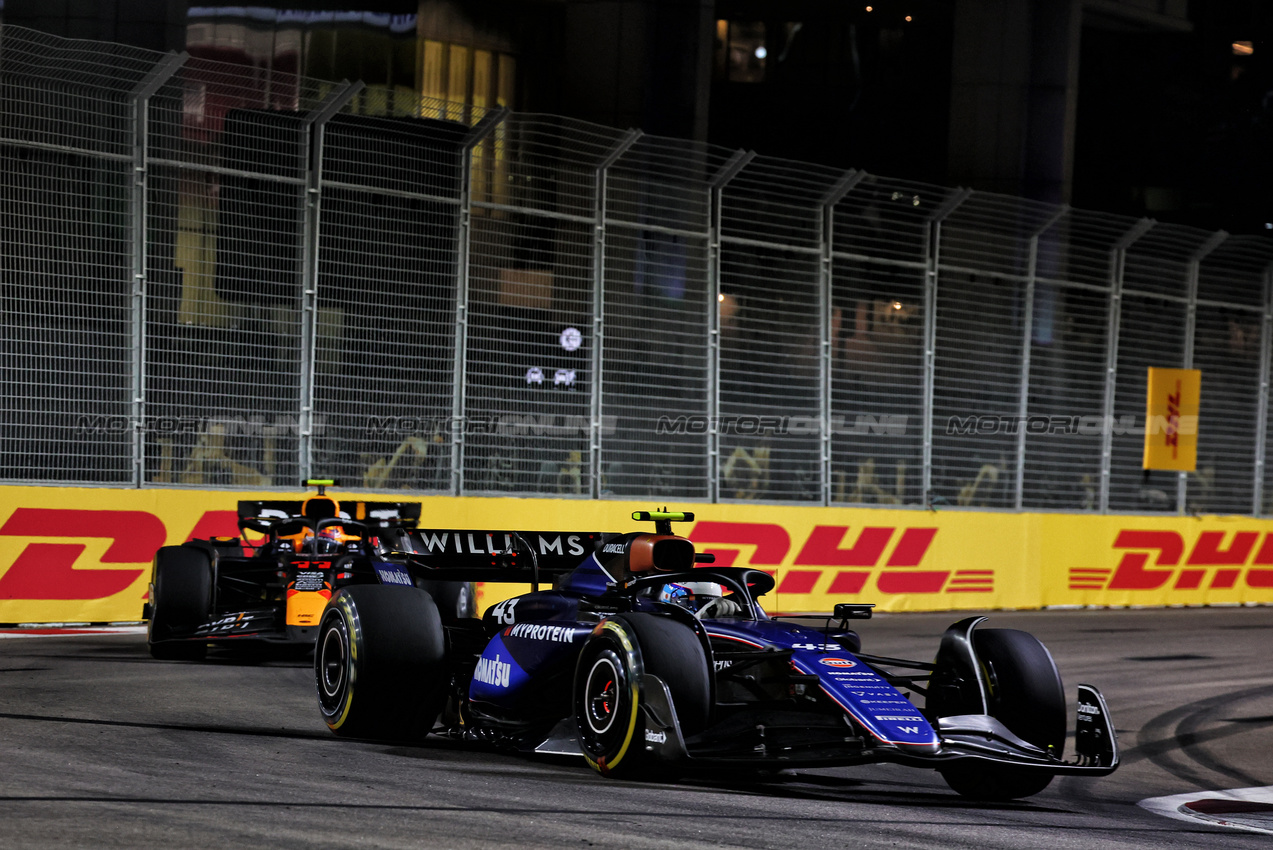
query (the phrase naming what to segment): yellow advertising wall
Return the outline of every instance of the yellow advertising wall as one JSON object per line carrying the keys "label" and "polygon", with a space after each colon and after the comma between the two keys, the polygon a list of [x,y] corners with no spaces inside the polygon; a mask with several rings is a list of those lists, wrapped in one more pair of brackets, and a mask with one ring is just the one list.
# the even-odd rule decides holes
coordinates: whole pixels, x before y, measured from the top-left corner
{"label": "yellow advertising wall", "polygon": [[[1273,603],[1273,521],[1236,517],[1112,516],[687,504],[667,507],[695,511],[698,520],[676,528],[724,565],[751,566],[774,573],[777,589],[767,599],[767,610],[788,612],[828,611],[836,601],[874,602],[883,611],[1030,608],[1069,605],[1145,605]],[[290,498],[284,493],[68,488],[0,487],[0,623],[133,621],[140,618],[154,550],[195,537],[235,535],[237,499]],[[629,531],[639,526],[628,518],[632,510],[660,507],[647,502],[567,501],[544,499],[423,497],[422,525],[433,528],[586,531]],[[524,590],[518,585],[481,585],[479,599],[484,606]],[[363,498],[382,500],[393,496],[370,493]]]}

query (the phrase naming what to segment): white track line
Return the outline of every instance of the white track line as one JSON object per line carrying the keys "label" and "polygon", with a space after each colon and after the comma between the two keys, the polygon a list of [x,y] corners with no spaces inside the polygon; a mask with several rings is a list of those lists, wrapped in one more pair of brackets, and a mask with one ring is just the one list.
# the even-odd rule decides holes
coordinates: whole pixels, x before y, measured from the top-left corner
{"label": "white track line", "polygon": [[143,634],[147,631],[145,625],[89,625],[43,624],[30,626],[0,628],[0,639],[63,636]]}

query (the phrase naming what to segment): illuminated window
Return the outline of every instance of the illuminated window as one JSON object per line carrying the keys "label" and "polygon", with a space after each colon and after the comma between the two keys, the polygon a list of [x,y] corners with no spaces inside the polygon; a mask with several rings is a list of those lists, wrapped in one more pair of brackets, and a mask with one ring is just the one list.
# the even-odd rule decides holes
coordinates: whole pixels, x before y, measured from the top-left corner
{"label": "illuminated window", "polygon": [[1233,55],[1242,56],[1252,55],[1254,51],[1253,41],[1236,41],[1232,43],[1232,51]]}
{"label": "illuminated window", "polygon": [[716,35],[715,68],[717,78],[737,82],[753,83],[764,81],[768,58],[768,47],[766,41],[766,28],[763,22],[743,22],[718,20]]}

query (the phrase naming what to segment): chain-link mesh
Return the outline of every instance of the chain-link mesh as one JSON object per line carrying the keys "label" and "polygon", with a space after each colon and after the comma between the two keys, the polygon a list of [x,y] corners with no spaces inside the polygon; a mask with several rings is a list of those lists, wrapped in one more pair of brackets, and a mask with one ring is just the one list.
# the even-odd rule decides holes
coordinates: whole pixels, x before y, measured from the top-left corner
{"label": "chain-link mesh", "polygon": [[0,285],[4,329],[0,347],[4,375],[0,415],[0,465],[9,481],[132,483],[134,429],[129,419],[132,397],[132,239],[131,180],[135,116],[130,96],[160,55],[124,47],[66,40],[6,27],[0,49]]}
{"label": "chain-link mesh", "polygon": [[[370,87],[0,27],[0,354],[0,480],[238,487],[292,487],[300,475],[330,476],[372,490],[1064,510],[1268,512],[1273,501],[1269,457],[1273,242],[797,163],[563,119],[426,99],[406,88]],[[1196,472],[1143,472],[1147,368],[1192,367],[1203,372]]]}
{"label": "chain-link mesh", "polygon": [[631,140],[606,174],[602,394],[602,488],[605,493],[628,497],[703,498],[708,497],[708,438],[709,310],[720,310],[722,322],[728,322],[726,304],[717,301],[708,261],[712,178],[724,164],[730,152],[672,139],[645,137]]}
{"label": "chain-link mesh", "polygon": [[821,500],[822,356],[822,264],[825,202],[842,173],[776,159],[756,157],[722,188],[720,223],[720,304],[730,302],[732,313],[720,326],[719,495],[727,499],[767,499]]}
{"label": "chain-link mesh", "polygon": [[450,487],[452,386],[454,373],[455,280],[458,251],[465,123],[341,114],[326,126],[323,148],[314,375],[315,470],[343,480],[357,480],[366,488],[401,487],[418,490],[445,490]]}
{"label": "chain-link mesh", "polygon": [[[298,479],[301,419],[303,213],[309,132],[299,107],[301,84],[293,78],[284,95],[240,67],[191,58],[150,101],[145,340],[145,481],[160,484],[251,487],[274,486]],[[308,100],[315,100],[316,86],[310,83]]]}
{"label": "chain-link mesh", "polygon": [[[467,370],[463,384],[466,431],[464,435],[464,478],[474,491],[538,492],[572,496],[591,496],[593,484],[590,447],[593,383],[592,361],[597,340],[594,323],[594,285],[599,167],[623,134],[617,131],[550,116],[525,115],[506,118],[502,153],[507,202],[475,200],[469,251],[469,306],[467,318]],[[493,187],[494,173],[481,182]]]}
{"label": "chain-link mesh", "polygon": [[1203,371],[1203,410],[1198,429],[1199,453],[1196,472],[1187,483],[1188,511],[1216,513],[1249,513],[1254,509],[1252,492],[1258,473],[1258,448],[1250,423],[1258,422],[1261,382],[1261,333],[1268,268],[1273,257],[1273,244],[1247,237],[1228,237],[1201,261],[1198,273],[1198,300],[1193,366]]}

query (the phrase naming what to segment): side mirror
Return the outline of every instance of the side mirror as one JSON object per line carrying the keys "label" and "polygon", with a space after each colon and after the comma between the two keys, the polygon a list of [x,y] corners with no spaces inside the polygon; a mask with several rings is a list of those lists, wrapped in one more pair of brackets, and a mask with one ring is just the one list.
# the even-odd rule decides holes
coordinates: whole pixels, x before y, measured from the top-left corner
{"label": "side mirror", "polygon": [[870,619],[872,616],[872,609],[875,607],[873,603],[837,603],[833,609],[833,617],[840,620],[861,619]]}

